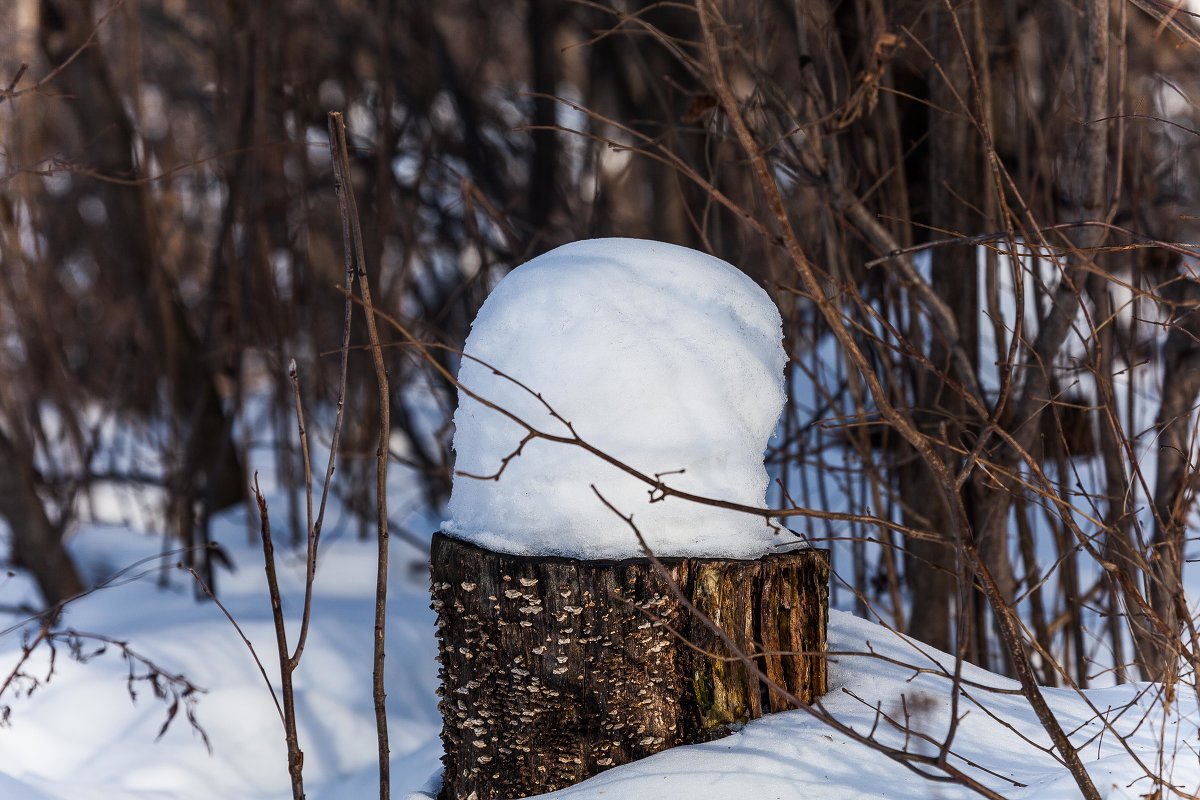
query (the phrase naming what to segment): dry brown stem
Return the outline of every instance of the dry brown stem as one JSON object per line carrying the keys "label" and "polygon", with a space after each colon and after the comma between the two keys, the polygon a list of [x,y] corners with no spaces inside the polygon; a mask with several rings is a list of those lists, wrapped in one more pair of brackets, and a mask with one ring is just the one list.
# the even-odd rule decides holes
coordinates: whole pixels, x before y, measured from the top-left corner
{"label": "dry brown stem", "polygon": [[378,544],[374,638],[373,683],[379,762],[379,787],[381,800],[390,800],[390,764],[384,679],[389,521],[387,510],[387,480],[389,444],[391,433],[389,384],[367,275],[359,220],[350,173],[350,165],[344,120],[339,112],[329,112],[330,153],[335,166],[336,184],[342,223],[347,271],[356,275],[366,316],[377,385],[380,422],[376,455],[376,516]]}

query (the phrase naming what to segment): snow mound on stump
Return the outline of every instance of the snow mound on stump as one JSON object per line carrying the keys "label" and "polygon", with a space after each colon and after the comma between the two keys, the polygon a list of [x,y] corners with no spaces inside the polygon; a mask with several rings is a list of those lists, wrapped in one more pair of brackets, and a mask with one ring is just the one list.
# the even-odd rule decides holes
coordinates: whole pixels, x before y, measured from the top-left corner
{"label": "snow mound on stump", "polygon": [[[658,472],[670,488],[763,508],[768,480],[762,456],[784,404],[781,318],[768,294],[743,273],[720,259],[678,246],[634,239],[597,239],[567,244],[528,262],[502,279],[483,305],[466,342],[464,358],[458,379],[463,386],[544,432],[569,437],[568,421],[582,439],[652,478]],[[490,549],[515,554],[543,554],[595,559],[642,556],[633,532],[594,495],[591,484],[635,522],[657,555],[755,558],[790,540],[771,530],[762,518],[673,498],[651,503],[648,485],[579,447],[535,438],[507,462],[498,481],[455,475],[445,532]],[[495,475],[527,434],[523,427],[460,391],[454,442],[457,472],[483,476]],[[490,367],[536,391],[563,420],[556,419],[539,399]]]}

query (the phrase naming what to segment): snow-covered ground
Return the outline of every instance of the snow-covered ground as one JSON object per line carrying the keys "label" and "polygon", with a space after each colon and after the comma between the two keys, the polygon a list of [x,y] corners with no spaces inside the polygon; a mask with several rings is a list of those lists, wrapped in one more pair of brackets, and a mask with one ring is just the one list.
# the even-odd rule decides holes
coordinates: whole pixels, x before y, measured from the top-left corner
{"label": "snow-covered ground", "polygon": [[[149,560],[106,587],[68,606],[60,626],[115,637],[168,673],[179,673],[204,690],[195,707],[195,720],[207,735],[211,753],[180,711],[160,740],[156,739],[169,710],[145,681],[134,681],[135,702],[126,690],[130,667],[115,648],[80,664],[60,644],[49,681],[49,652],[44,644],[23,671],[45,684],[32,690],[27,679],[0,697],[0,706],[12,707],[8,724],[0,730],[0,797],[6,800],[158,798],[290,798],[281,722],[255,661],[232,625],[212,602],[195,602],[189,574],[170,568],[170,588],[158,588],[160,538],[105,526],[92,526],[76,534],[71,547],[90,575],[109,574],[114,564]],[[376,796],[375,718],[370,697],[375,547],[333,529],[323,541],[311,632],[295,681],[308,797],[334,799]],[[437,767],[440,753],[433,615],[429,610],[424,555],[394,539],[387,671],[393,772],[399,786],[419,786]],[[241,513],[221,517],[216,537],[238,567],[218,574],[220,598],[252,643],[268,674],[277,685],[278,666],[261,550],[250,543]],[[303,563],[295,552],[280,558],[280,580],[289,617],[296,621],[303,590]],[[0,682],[19,661],[23,636],[12,630],[0,639]],[[0,605],[18,601],[30,587],[18,576],[0,586]],[[90,654],[99,644],[84,639],[83,651]],[[15,625],[20,618],[8,614],[0,625]],[[276,495],[271,505],[281,513],[284,500]],[[146,674],[145,666],[134,664],[134,674]]]}
{"label": "snow-covered ground", "polygon": [[[902,764],[797,710],[768,716],[725,739],[667,751],[544,797],[563,798],[703,798],[707,800],[753,798],[856,800],[863,798],[964,798],[980,796],[962,785],[931,782]],[[905,748],[906,736],[899,728],[907,724],[915,732],[907,738],[908,751],[934,756],[947,731],[951,715],[951,689],[954,658],[908,641],[886,629],[843,612],[832,611],[829,632],[830,650],[850,654],[831,657],[830,691],[820,703],[838,720],[892,748]],[[1196,697],[1186,696],[1165,715],[1153,686],[1142,684],[1079,693],[1060,689],[1044,690],[1057,717],[1077,745],[1101,796],[1109,800],[1159,797],[1147,770],[1192,796],[1200,785]],[[958,712],[961,721],[951,747],[950,763],[1004,797],[1055,800],[1079,797],[1079,790],[1065,768],[1048,751],[1048,739],[1015,682],[965,665]]]}
{"label": "snow-covered ground", "polygon": [[[282,800],[290,796],[282,727],[262,677],[237,633],[213,603],[195,603],[183,574],[174,571],[169,590],[158,589],[153,561],[69,607],[63,626],[116,637],[169,672],[180,672],[205,691],[195,707],[195,719],[208,735],[211,753],[181,713],[157,742],[168,709],[144,682],[135,682],[136,702],[127,693],[128,666],[113,648],[82,665],[60,647],[51,679],[31,693],[5,693],[12,717],[0,733],[0,796],[8,800],[133,800],[232,797]],[[551,796],[568,798],[807,798],[945,798],[973,796],[963,786],[930,783],[902,765],[828,727],[799,710],[755,721],[727,739],[673,750],[608,772]],[[307,796],[318,799],[375,797],[375,745],[370,678],[374,546],[333,532],[323,548],[311,636],[296,681]],[[1200,787],[1197,698],[1183,693],[1167,714],[1151,685],[1128,685],[1078,694],[1068,690],[1047,690],[1048,698],[1106,798],[1140,798],[1154,791],[1147,770],[1189,793]],[[904,736],[887,721],[908,719],[913,728],[939,741],[947,730],[952,682],[937,665],[953,670],[953,658],[912,643],[871,622],[833,611],[829,639],[833,656],[830,692],[822,702],[837,718],[893,747],[904,747]],[[394,557],[387,670],[394,798],[424,787],[439,765],[434,629],[420,553],[398,543]],[[1079,797],[1068,772],[1045,749],[1047,739],[1028,704],[1006,679],[966,666],[951,762],[1005,797],[1054,800]],[[240,513],[221,517],[219,538],[239,567],[220,576],[222,598],[275,680],[274,636],[258,548],[248,543]],[[73,549],[95,570],[116,550],[131,561],[157,552],[157,538],[96,526],[77,535]],[[301,562],[294,554],[285,558],[282,577],[290,616],[295,620],[302,583]],[[22,637],[14,632],[0,638],[0,668],[6,675],[21,655]],[[0,603],[10,602],[25,589],[19,576],[0,586]],[[40,679],[50,670],[45,648],[26,671]],[[911,751],[935,753],[934,744],[910,737]]]}

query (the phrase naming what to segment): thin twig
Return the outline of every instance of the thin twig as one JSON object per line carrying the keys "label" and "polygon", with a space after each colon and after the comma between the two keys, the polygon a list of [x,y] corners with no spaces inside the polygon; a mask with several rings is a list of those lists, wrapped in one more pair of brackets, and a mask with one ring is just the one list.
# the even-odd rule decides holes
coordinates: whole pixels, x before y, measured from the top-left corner
{"label": "thin twig", "polygon": [[344,119],[339,112],[329,112],[329,141],[341,217],[347,270],[357,276],[366,318],[377,382],[380,425],[377,454],[377,480],[376,485],[378,550],[376,584],[373,672],[373,691],[377,729],[380,799],[390,799],[390,753],[388,739],[384,677],[388,559],[387,475],[390,434],[390,396],[387,372],[379,337],[367,274],[360,226],[351,177]]}
{"label": "thin twig", "polygon": [[[317,558],[317,529],[314,523],[313,511],[312,474],[309,447],[297,367],[293,358],[289,366],[289,377],[293,388],[294,404],[303,464],[305,485],[307,542],[306,549],[306,579],[301,626],[294,652],[288,659],[288,667],[293,670],[298,666],[306,641],[310,622],[312,598]],[[335,447],[331,452],[331,460],[335,451]]]}
{"label": "thin twig", "polygon": [[275,559],[266,500],[259,487],[257,475],[255,475],[254,492],[260,515],[263,553],[276,637],[277,651],[281,676],[282,712],[288,756],[288,765],[294,800],[304,800],[303,779],[303,765],[304,757],[298,741],[297,724],[294,700],[293,672],[295,667],[290,658],[281,596],[275,566]]}
{"label": "thin twig", "polygon": [[7,88],[0,91],[0,104],[9,99],[16,99],[24,95],[39,91],[53,81],[88,49],[92,46],[96,39],[102,26],[124,5],[125,0],[114,0],[96,21],[86,38],[65,60],[54,67],[45,75],[30,86],[20,90],[14,88],[28,67],[23,63]]}
{"label": "thin twig", "polygon": [[[406,339],[407,343],[416,348],[423,359],[444,379],[462,394],[505,417],[537,439],[579,447],[647,485],[651,492],[699,504],[748,514],[770,520],[797,517],[856,523],[884,528],[915,537],[941,537],[937,532],[913,528],[876,515],[826,511],[821,509],[802,507],[775,509],[747,505],[691,493],[671,487],[651,475],[642,472],[576,434],[568,421],[564,420],[542,396],[516,379],[486,362],[462,351],[442,344],[422,341],[399,319],[385,311],[375,308],[373,314],[387,322]],[[486,398],[462,383],[430,353],[429,349],[443,349],[487,367],[498,377],[514,384],[547,407],[552,417],[561,420],[571,433],[569,437],[536,428],[518,415]],[[460,471],[455,474],[481,480],[498,480],[507,461],[503,458],[499,470],[488,475],[475,475]]]}
{"label": "thin twig", "polygon": [[280,720],[284,722],[284,713],[266,670],[253,645],[244,632],[240,625],[227,608],[211,590],[200,574],[191,566],[182,562],[178,562],[177,567],[189,573],[197,583],[206,596],[214,602],[234,628],[250,653],[270,693],[277,710]]}

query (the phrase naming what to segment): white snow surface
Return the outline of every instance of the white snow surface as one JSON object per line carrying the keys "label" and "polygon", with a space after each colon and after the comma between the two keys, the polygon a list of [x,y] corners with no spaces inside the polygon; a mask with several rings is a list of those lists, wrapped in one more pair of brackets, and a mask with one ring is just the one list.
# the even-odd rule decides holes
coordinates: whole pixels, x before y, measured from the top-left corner
{"label": "white snow surface", "polygon": [[[4,800],[286,800],[291,796],[282,726],[268,687],[236,630],[213,603],[194,600],[190,577],[171,567],[179,553],[166,557],[171,581],[168,589],[158,588],[161,538],[107,525],[89,525],[76,533],[70,548],[89,578],[110,577],[121,558],[119,578],[67,607],[60,626],[117,638],[170,673],[183,674],[202,689],[194,713],[212,745],[211,754],[186,720],[183,706],[162,737],[157,738],[169,708],[142,679],[129,684],[137,700],[126,691],[129,668],[115,647],[81,664],[59,643],[52,673],[47,648],[41,645],[23,671],[44,683],[39,688],[22,679],[0,696],[0,709],[10,707],[7,725],[0,725],[0,797]],[[371,689],[375,544],[356,540],[346,528],[327,531],[317,577],[312,626],[295,683],[307,796],[313,800],[345,800],[378,796],[374,713]],[[392,773],[400,787],[415,786],[435,771],[441,754],[433,619],[428,597],[422,554],[393,539],[387,670]],[[220,597],[253,644],[276,691],[279,671],[260,546],[249,544],[241,513],[218,519],[217,539],[239,568],[218,573]],[[276,550],[291,643],[294,648],[304,583],[304,563],[287,542],[283,494],[268,494],[278,524]],[[0,683],[18,665],[24,639],[19,629],[0,636]],[[0,606],[31,598],[25,580],[0,581]],[[21,616],[0,612],[0,630],[7,630]],[[91,654],[100,644],[85,639],[83,651]],[[342,509],[332,502],[332,519],[340,518]]]}
{"label": "white snow surface", "polygon": [[[542,432],[584,441],[644,474],[678,490],[759,508],[764,507],[768,480],[762,457],[784,404],[783,369],[785,363],[779,311],[766,292],[744,273],[720,259],[679,246],[635,239],[596,239],[565,245],[534,259],[504,277],[486,300],[467,340],[459,380],[464,387]],[[657,555],[756,558],[796,539],[771,527],[760,517],[673,498],[651,502],[651,486],[575,445],[535,438],[521,446],[528,430],[460,389],[454,441],[457,472],[499,479],[495,481],[456,475],[443,531],[499,552],[591,558],[623,558],[643,555],[632,529],[597,498],[592,486],[635,523]]]}
{"label": "white snow surface", "polygon": [[[212,744],[211,755],[181,715],[156,742],[167,708],[139,681],[136,703],[126,694],[126,666],[114,651],[80,665],[60,651],[51,680],[31,693],[10,690],[0,701],[12,708],[7,727],[0,727],[0,796],[6,800],[285,800],[291,797],[281,725],[267,689],[239,635],[212,603],[197,603],[180,580],[160,590],[148,563],[69,607],[63,624],[118,637],[173,672],[182,672],[206,690],[195,711]],[[932,782],[799,710],[765,717],[716,742],[674,749],[612,770],[546,797],[576,800],[695,798],[714,800],[757,798],[852,800],[874,798],[966,800],[978,796],[959,784]],[[375,741],[370,689],[374,546],[329,530],[318,576],[312,629],[296,681],[307,796],[316,800],[377,798]],[[1184,797],[1200,789],[1196,695],[1183,687],[1168,711],[1152,684],[1134,684],[1080,693],[1062,689],[1045,689],[1048,702],[1072,738],[1105,800],[1134,800],[1154,792],[1147,771],[1175,785]],[[953,659],[872,623],[835,610],[830,615],[831,682],[823,704],[838,720],[897,748],[906,738],[875,711],[902,722],[906,708],[913,728],[938,742],[946,733],[951,706]],[[396,548],[388,627],[387,685],[394,799],[434,797],[440,746],[433,620],[424,578],[414,568],[415,551]],[[1075,800],[1080,794],[1064,767],[1045,750],[1046,735],[1013,681],[967,666],[951,763],[1004,797],[1016,800]],[[223,600],[254,644],[276,690],[279,684],[270,613],[257,547],[249,543],[236,513],[220,519],[220,542],[240,568],[219,578]],[[95,525],[77,534],[73,549],[95,575],[102,565],[96,556],[113,541],[133,561],[157,552],[158,539]],[[294,640],[304,564],[295,554],[280,553],[285,606]],[[23,637],[12,631],[0,639],[0,674],[7,674],[20,660]],[[0,583],[0,604],[27,590],[23,579]],[[50,669],[43,649],[27,671],[43,678]],[[907,743],[912,751],[933,754],[933,744],[914,736]]]}
{"label": "white snow surface", "polygon": [[[802,710],[766,716],[731,736],[713,742],[669,750],[542,797],[578,800],[620,797],[626,800],[697,797],[713,800],[755,798],[849,800],[872,798],[911,800],[977,798],[979,793],[954,782],[932,782],[895,760],[812,718]],[[830,691],[820,702],[836,719],[890,747],[934,756],[950,725],[953,657],[844,612],[830,611],[829,648],[844,654],[831,658]],[[1153,795],[1155,775],[1191,796],[1200,786],[1196,697],[1185,691],[1177,704],[1165,711],[1156,684],[1131,684],[1099,690],[1042,689],[1056,717],[1078,747],[1087,770],[1104,800],[1133,800]],[[1050,752],[1048,737],[1016,682],[966,664],[958,711],[960,723],[952,744],[949,763],[1001,796],[1013,800],[1076,800],[1081,792],[1064,766]],[[916,733],[908,738],[896,727],[906,722]],[[1164,789],[1162,798],[1178,796]]]}
{"label": "white snow surface", "polygon": [[[730,736],[703,744],[679,747],[603,772],[584,782],[539,797],[558,800],[662,800],[666,798],[809,800],[864,800],[884,797],[890,800],[965,800],[982,796],[961,783],[930,780],[896,760],[799,710],[764,716]],[[1102,799],[1192,798],[1200,787],[1197,701],[1190,689],[1181,692],[1176,702],[1164,708],[1159,685],[1142,683],[1095,690],[1042,689],[1053,712],[1073,742]],[[819,702],[841,723],[893,750],[934,757],[950,726],[954,658],[873,623],[835,610],[829,622],[830,692]],[[957,711],[960,721],[950,748],[949,764],[986,788],[1009,800],[1077,800],[1081,794],[1077,784],[1050,748],[1049,739],[1017,682],[966,664]],[[411,793],[410,800],[433,800],[440,785]],[[944,776],[935,766],[913,763],[917,770]],[[1156,778],[1175,788],[1156,793]],[[907,723],[910,736],[899,729]]]}

